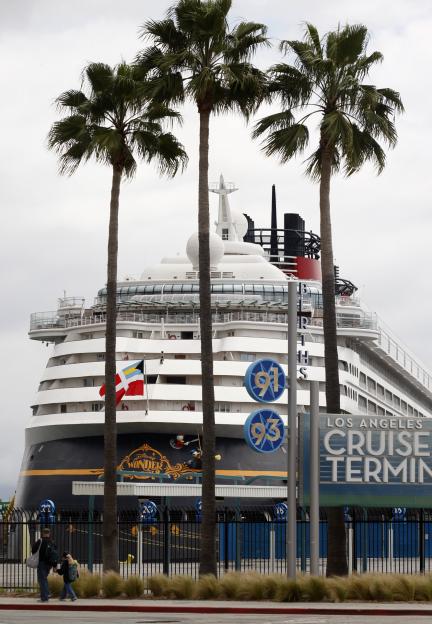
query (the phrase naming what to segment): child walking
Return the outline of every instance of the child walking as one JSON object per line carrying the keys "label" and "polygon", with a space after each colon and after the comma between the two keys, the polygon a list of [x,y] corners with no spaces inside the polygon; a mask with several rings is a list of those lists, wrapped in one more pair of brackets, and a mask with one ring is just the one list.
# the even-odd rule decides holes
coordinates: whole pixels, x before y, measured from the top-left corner
{"label": "child walking", "polygon": [[70,553],[64,552],[62,558],[60,568],[56,571],[63,577],[64,585],[61,592],[60,599],[62,601],[66,600],[66,599],[69,594],[71,601],[75,601],[77,597],[72,587],[71,583],[75,581],[79,577],[78,568],[78,562],[74,560]]}

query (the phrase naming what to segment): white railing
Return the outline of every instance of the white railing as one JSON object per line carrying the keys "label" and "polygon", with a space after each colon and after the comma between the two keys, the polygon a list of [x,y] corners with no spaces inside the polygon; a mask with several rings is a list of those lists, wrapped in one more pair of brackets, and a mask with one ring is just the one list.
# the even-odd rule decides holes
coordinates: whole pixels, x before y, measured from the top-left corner
{"label": "white railing", "polygon": [[378,318],[377,323],[379,334],[377,341],[383,351],[423,385],[430,390],[432,390],[432,377],[426,368],[407,347],[405,347],[389,328],[387,328],[382,320]]}
{"label": "white railing", "polygon": [[[96,313],[80,317],[62,318],[55,312],[45,312],[31,314],[30,331],[53,328],[67,328],[99,324],[104,324],[106,320],[106,313]],[[241,321],[245,322],[272,323],[287,325],[288,317],[285,313],[274,312],[270,310],[252,312],[254,311],[239,310],[213,313],[212,318],[214,324],[236,322]],[[162,319],[165,324],[178,325],[199,325],[199,315],[186,313],[165,314],[129,312],[118,312],[117,317],[117,322],[124,322],[160,324]],[[340,328],[354,328],[375,330],[377,326],[376,317],[370,314],[353,315],[346,313],[337,314],[337,323]],[[309,322],[311,327],[322,327],[323,322],[321,317],[312,317]]]}

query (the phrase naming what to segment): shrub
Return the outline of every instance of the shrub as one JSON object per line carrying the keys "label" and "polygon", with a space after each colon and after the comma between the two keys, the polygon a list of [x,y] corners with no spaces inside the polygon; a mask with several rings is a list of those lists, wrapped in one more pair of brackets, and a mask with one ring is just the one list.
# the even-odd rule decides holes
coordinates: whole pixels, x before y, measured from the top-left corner
{"label": "shrub", "polygon": [[231,572],[224,575],[219,581],[219,585],[221,589],[221,598],[228,600],[233,600],[237,599],[239,588],[240,587],[242,574],[237,572]]}
{"label": "shrub", "polygon": [[280,574],[272,574],[261,578],[263,585],[264,599],[269,600],[277,600],[278,595],[283,587],[286,581],[286,577]]}
{"label": "shrub", "polygon": [[414,584],[415,596],[415,600],[424,601],[432,601],[432,577],[429,575],[425,576],[418,576],[413,578]]}
{"label": "shrub", "polygon": [[132,575],[127,578],[124,582],[123,589],[125,594],[130,598],[140,598],[144,591],[144,582],[142,578],[136,575]]}
{"label": "shrub", "polygon": [[62,577],[56,573],[57,574],[50,574],[48,577],[48,585],[50,594],[55,597],[59,597],[62,589],[64,585],[64,582]]}
{"label": "shrub", "polygon": [[301,589],[300,585],[299,580],[290,579],[286,578],[280,585],[277,591],[276,600],[280,602],[298,602],[301,598]]}
{"label": "shrub", "polygon": [[326,599],[330,594],[326,579],[322,577],[310,576],[306,576],[299,578],[298,583],[300,588],[301,600],[312,602],[320,602]]}
{"label": "shrub", "polygon": [[171,599],[192,599],[194,595],[195,581],[191,577],[187,576],[178,575],[171,578],[168,587],[168,594],[165,596]]}
{"label": "shrub", "polygon": [[221,591],[220,585],[217,579],[214,575],[208,574],[200,577],[196,583],[194,593],[194,598],[200,600],[206,600],[217,599],[220,597]]}
{"label": "shrub", "polygon": [[334,577],[326,579],[328,591],[328,598],[333,602],[344,602],[347,598],[348,591],[346,581],[346,579],[339,577]]}
{"label": "shrub", "polygon": [[110,571],[103,575],[102,580],[102,589],[104,597],[108,598],[112,598],[117,597],[121,595],[123,591],[124,581],[118,573]]}
{"label": "shrub", "polygon": [[369,575],[363,574],[365,575],[353,575],[346,579],[347,595],[347,599],[352,600],[373,600],[370,590],[371,580]]}
{"label": "shrub", "polygon": [[168,587],[170,583],[170,579],[164,575],[156,575],[151,577],[146,580],[146,588],[151,592],[154,597],[158,598],[163,597],[167,595]]}
{"label": "shrub", "polygon": [[399,575],[392,577],[393,590],[392,594],[394,600],[407,602],[415,600],[415,578],[413,577]]}
{"label": "shrub", "polygon": [[101,577],[97,574],[92,574],[84,570],[80,571],[80,575],[78,579],[74,582],[73,587],[78,597],[86,598],[97,597],[99,596],[101,588]]}

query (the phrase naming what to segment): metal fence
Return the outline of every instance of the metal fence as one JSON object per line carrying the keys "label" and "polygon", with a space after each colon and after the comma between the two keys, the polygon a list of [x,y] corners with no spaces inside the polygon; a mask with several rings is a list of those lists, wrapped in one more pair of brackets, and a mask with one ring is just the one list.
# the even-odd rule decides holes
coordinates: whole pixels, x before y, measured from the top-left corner
{"label": "metal fence", "polygon": [[[432,510],[351,509],[345,511],[345,520],[349,567],[350,572],[415,573],[432,572]],[[134,574],[149,576],[160,573],[169,575],[184,574],[197,578],[199,570],[200,522],[195,509],[175,509],[159,506],[157,516],[145,523],[141,522],[138,510],[120,512],[118,520],[120,567],[123,577]],[[218,571],[221,575],[231,570],[265,573],[286,573],[286,523],[275,518],[274,508],[259,508],[237,509],[224,508],[218,510],[216,529]],[[37,512],[14,510],[0,521],[0,587],[7,589],[29,589],[36,585],[36,572],[26,567],[25,560],[30,551],[31,545],[40,536],[41,522]],[[102,546],[103,518],[98,511],[61,510],[49,524],[59,553],[67,551],[80,561],[80,566],[94,572],[102,572]],[[299,508],[297,518],[297,568],[299,572],[309,573],[310,559],[308,510]],[[327,558],[327,517],[322,509],[320,523],[320,573],[325,575]]]}

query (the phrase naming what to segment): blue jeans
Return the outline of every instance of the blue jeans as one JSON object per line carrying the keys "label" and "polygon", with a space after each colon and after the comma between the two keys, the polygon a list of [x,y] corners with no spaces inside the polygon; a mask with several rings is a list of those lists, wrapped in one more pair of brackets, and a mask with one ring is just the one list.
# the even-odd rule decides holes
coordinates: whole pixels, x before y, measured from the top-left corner
{"label": "blue jeans", "polygon": [[71,583],[64,582],[64,586],[63,587],[60,595],[60,599],[63,600],[69,595],[73,601],[77,598],[75,593],[71,585]]}
{"label": "blue jeans", "polygon": [[37,569],[37,577],[40,588],[40,596],[42,601],[49,601],[49,591],[47,578],[50,571],[51,567],[48,563],[44,562],[39,562]]}

